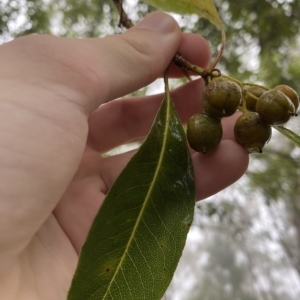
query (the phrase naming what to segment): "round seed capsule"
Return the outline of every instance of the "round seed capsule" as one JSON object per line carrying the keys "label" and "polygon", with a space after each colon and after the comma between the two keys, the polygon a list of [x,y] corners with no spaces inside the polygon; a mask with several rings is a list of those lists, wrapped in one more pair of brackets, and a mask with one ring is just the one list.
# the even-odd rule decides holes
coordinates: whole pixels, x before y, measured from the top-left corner
{"label": "round seed capsule", "polygon": [[296,112],[299,106],[299,97],[295,90],[294,90],[290,87],[286,85],[279,85],[274,88],[282,92],[291,100],[295,107],[295,112]]}
{"label": "round seed capsule", "polygon": [[235,113],[237,109],[241,102],[242,96],[242,91],[240,86],[236,83],[230,80],[221,77],[213,79],[211,82],[209,82],[204,91],[202,97],[202,104],[204,109],[206,113],[216,118],[220,118],[230,116]]}
{"label": "round seed capsule", "polygon": [[262,153],[262,150],[265,144],[270,140],[272,131],[271,126],[264,123],[256,112],[252,112],[248,111],[242,115],[238,118],[235,124],[234,130],[234,134],[236,141],[240,143],[249,153]]}
{"label": "round seed capsule", "polygon": [[256,97],[258,98],[267,90],[265,90],[262,88],[255,86],[250,86],[245,89],[248,92],[245,94],[246,108],[250,111],[256,111],[255,108],[257,100],[250,95],[248,94],[250,93]]}
{"label": "round seed capsule", "polygon": [[223,132],[220,120],[212,117],[204,113],[200,113],[195,115],[190,118],[187,124],[187,137],[190,147],[196,151],[202,153],[207,153],[215,150],[218,146],[221,140]]}
{"label": "round seed capsule", "polygon": [[262,94],[256,104],[256,111],[264,122],[270,125],[278,125],[286,123],[290,118],[291,116],[295,114],[295,107],[291,100],[283,93],[276,89],[272,89]]}

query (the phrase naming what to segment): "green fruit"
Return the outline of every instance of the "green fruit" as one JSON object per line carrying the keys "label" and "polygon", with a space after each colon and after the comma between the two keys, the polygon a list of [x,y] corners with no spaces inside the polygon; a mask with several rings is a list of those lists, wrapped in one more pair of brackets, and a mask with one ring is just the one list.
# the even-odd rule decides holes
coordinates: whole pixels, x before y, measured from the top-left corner
{"label": "green fruit", "polygon": [[270,125],[278,125],[286,123],[290,118],[291,116],[295,114],[295,107],[291,100],[283,93],[275,88],[264,93],[259,99],[256,104],[256,111],[264,122]]}
{"label": "green fruit", "polygon": [[196,151],[202,153],[207,153],[215,150],[218,146],[221,140],[223,132],[220,120],[212,117],[204,113],[200,113],[195,115],[190,118],[187,124],[187,137],[190,147]]}
{"label": "green fruit", "polygon": [[294,90],[290,87],[286,85],[279,85],[274,88],[282,92],[291,100],[295,107],[295,112],[296,112],[299,106],[299,97],[295,90]]}
{"label": "green fruit", "polygon": [[248,94],[250,93],[256,97],[259,98],[266,90],[262,88],[255,86],[250,86],[246,88],[247,93],[245,94],[244,98],[246,102],[246,108],[250,111],[256,111],[255,108],[257,100],[250,95]]}
{"label": "green fruit", "polygon": [[261,119],[258,113],[248,111],[242,115],[238,118],[235,124],[234,130],[234,134],[236,141],[240,143],[249,153],[256,153],[254,152],[262,153],[262,150],[265,144],[270,140],[272,131],[271,126],[264,123]]}
{"label": "green fruit", "polygon": [[230,80],[220,77],[214,79],[208,83],[203,93],[202,98],[202,104],[204,109],[207,114],[216,118],[220,118],[232,115],[237,109],[241,102],[242,96],[242,90],[238,84]]}

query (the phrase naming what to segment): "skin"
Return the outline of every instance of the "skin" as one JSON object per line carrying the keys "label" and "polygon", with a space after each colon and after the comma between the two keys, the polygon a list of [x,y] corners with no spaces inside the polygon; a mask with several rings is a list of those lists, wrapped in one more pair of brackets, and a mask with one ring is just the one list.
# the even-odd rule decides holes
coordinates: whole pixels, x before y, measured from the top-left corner
{"label": "skin", "polygon": [[[101,153],[130,141],[142,140],[148,132],[162,99],[162,95],[113,100],[143,87],[162,75],[175,53],[179,52],[192,62],[204,67],[209,64],[210,52],[207,42],[200,37],[192,34],[182,34],[176,22],[168,15],[158,12],[149,15],[135,27],[121,35],[106,37],[102,39],[73,40],[43,35],[34,35],[20,38],[0,46],[0,252],[0,282],[1,298],[8,300],[65,299],[78,259],[78,254],[85,239],[91,223],[107,192],[134,152],[127,153],[103,159]],[[234,141],[232,128],[236,115],[223,121],[224,133],[222,144],[215,152],[205,155],[192,153],[197,184],[197,201],[219,191],[238,179],[245,172],[248,162],[248,156],[245,150]],[[189,83],[172,92],[182,122],[186,122],[191,115],[201,111],[200,96],[204,86],[201,79]],[[182,73],[172,65],[170,73],[177,78]]]}

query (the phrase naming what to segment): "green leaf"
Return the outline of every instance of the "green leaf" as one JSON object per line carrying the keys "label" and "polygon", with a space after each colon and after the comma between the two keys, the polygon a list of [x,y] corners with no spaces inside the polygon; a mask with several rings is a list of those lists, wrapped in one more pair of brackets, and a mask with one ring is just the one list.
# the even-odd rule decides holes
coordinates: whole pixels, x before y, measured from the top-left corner
{"label": "green leaf", "polygon": [[295,133],[289,129],[286,128],[282,126],[272,126],[291,141],[297,146],[300,147],[300,136]]}
{"label": "green leaf", "polygon": [[67,300],[103,300],[114,299],[123,300],[135,299],[160,300],[168,286],[172,278],[185,244],[187,234],[193,218],[195,199],[195,192],[193,172],[191,157],[188,149],[185,135],[167,88],[165,97],[157,115],[148,137],[117,179],[106,198],[94,221],[81,253],[78,265]]}
{"label": "green leaf", "polygon": [[221,20],[214,4],[213,0],[143,0],[143,2],[147,3],[159,9],[171,12],[182,14],[196,14],[207,19],[214,24],[220,29],[223,30],[223,24]]}

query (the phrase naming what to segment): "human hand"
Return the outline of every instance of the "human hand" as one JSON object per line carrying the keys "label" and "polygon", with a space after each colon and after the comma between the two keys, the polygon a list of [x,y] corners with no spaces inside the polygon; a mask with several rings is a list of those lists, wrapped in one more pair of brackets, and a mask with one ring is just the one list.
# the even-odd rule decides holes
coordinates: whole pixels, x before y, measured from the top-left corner
{"label": "human hand", "polygon": [[[179,52],[196,64],[206,67],[210,57],[208,45],[201,37],[189,34],[182,34],[178,26],[171,17],[162,13],[155,13],[148,16],[138,25],[122,35],[97,39],[73,40],[41,35],[28,36],[0,46],[0,204],[0,283],[1,297],[6,300],[65,299],[77,264],[78,254],[93,220],[111,185],[132,156],[133,152],[103,159],[101,153],[127,142],[144,139],[148,132],[162,99],[162,95],[133,98],[111,101],[143,87],[162,75],[175,53]],[[245,150],[233,141],[232,126],[233,118],[227,118],[224,122],[224,138],[218,150],[205,156],[193,152],[197,189],[197,199],[202,199],[219,191],[239,178],[247,168],[248,156]],[[199,99],[204,86],[202,80],[197,80],[181,87],[172,93],[176,107],[183,122],[202,108]],[[179,76],[174,66],[171,74]]]}

